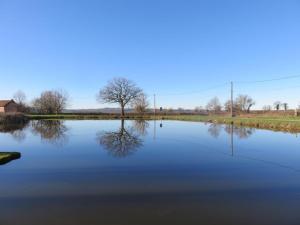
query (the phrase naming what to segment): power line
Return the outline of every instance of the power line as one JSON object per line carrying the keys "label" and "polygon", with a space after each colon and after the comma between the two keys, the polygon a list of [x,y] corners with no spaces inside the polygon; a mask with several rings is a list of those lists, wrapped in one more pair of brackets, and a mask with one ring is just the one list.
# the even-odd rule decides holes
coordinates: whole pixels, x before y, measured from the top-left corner
{"label": "power line", "polygon": [[214,86],[204,89],[197,91],[184,92],[180,93],[171,93],[163,94],[159,94],[159,96],[168,96],[181,95],[185,95],[194,94],[203,93],[203,92],[215,89],[222,87],[227,86],[229,82],[227,82],[216,86]]}
{"label": "power line", "polygon": [[281,88],[278,88],[270,90],[271,91],[280,91],[290,89],[300,88],[300,87],[298,84],[297,86],[293,86]]}
{"label": "power line", "polygon": [[[175,93],[157,94],[160,96],[169,96],[182,95],[186,95],[202,93],[206,91],[217,89],[221,87],[227,86],[231,82],[227,82],[225,83],[224,83],[214,86],[200,90],[196,91],[183,92],[179,93]],[[236,81],[233,83],[238,84],[246,84],[263,83],[275,81],[286,80],[291,79],[300,78],[300,75],[295,75],[293,76],[288,76],[275,78],[262,80],[244,81]]]}
{"label": "power line", "polygon": [[291,79],[300,78],[300,75],[297,75],[293,76],[289,76],[276,78],[270,79],[261,80],[251,81],[235,81],[235,83],[241,84],[250,83],[248,84],[255,83],[261,83],[268,82],[277,81]]}
{"label": "power line", "polygon": [[[286,90],[290,90],[298,88],[300,88],[300,85],[296,85],[298,86],[293,86],[278,88],[272,88],[267,91],[269,92],[278,92]],[[239,87],[238,90],[240,90]],[[260,88],[259,90],[261,90]]]}

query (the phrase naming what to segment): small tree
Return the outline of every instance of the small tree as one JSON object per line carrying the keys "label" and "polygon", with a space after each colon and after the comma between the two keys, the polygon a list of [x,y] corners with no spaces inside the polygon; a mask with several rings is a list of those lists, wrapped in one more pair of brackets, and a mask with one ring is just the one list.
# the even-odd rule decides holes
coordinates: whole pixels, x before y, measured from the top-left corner
{"label": "small tree", "polygon": [[13,96],[14,101],[18,104],[18,110],[21,112],[25,112],[27,107],[26,106],[26,96],[24,92],[20,90],[16,92]]}
{"label": "small tree", "polygon": [[198,113],[202,111],[203,111],[203,107],[201,106],[197,106],[196,108],[195,106],[194,112]]}
{"label": "small tree", "polygon": [[279,110],[280,110],[281,105],[282,105],[280,101],[275,101],[277,102],[273,102],[275,103],[273,104],[275,109],[278,111]]}
{"label": "small tree", "polygon": [[175,110],[171,107],[170,106],[167,110],[168,113],[173,113],[174,111]]}
{"label": "small tree", "polygon": [[255,102],[254,101],[250,96],[246,95],[240,95],[236,98],[235,103],[236,107],[241,111],[245,111],[249,113],[250,112],[250,108],[254,105],[255,105]]}
{"label": "small tree", "polygon": [[16,92],[13,96],[14,101],[18,104],[25,104],[26,99],[26,95],[25,94],[23,91],[20,90]]}
{"label": "small tree", "polygon": [[144,93],[141,93],[137,98],[133,100],[132,106],[134,109],[136,113],[143,114],[146,112],[148,107],[149,107],[149,103],[147,97]]}
{"label": "small tree", "polygon": [[208,111],[214,111],[214,113],[220,112],[222,108],[221,104],[218,98],[216,97],[213,98],[207,103],[206,108]]}
{"label": "small tree", "polygon": [[265,105],[265,107],[264,105],[262,109],[265,111],[271,111],[271,108],[273,108],[269,105]]}
{"label": "small tree", "polygon": [[33,102],[33,107],[37,112],[45,114],[57,114],[62,112],[66,107],[68,103],[69,98],[67,93],[63,91],[44,91],[39,98],[36,98]]}
{"label": "small tree", "polygon": [[288,103],[282,103],[282,105],[285,111],[288,110]]}
{"label": "small tree", "polygon": [[178,107],[176,111],[175,109],[176,113],[180,114],[185,112],[185,109],[182,107]]}
{"label": "small tree", "polygon": [[109,103],[116,103],[120,105],[121,109],[121,115],[123,116],[125,115],[125,111],[124,109],[126,105],[136,99],[142,94],[142,90],[135,85],[136,84],[131,81],[124,78],[115,78],[111,81],[109,81],[107,85],[102,89],[100,91],[97,96],[97,100],[98,102]]}
{"label": "small tree", "polygon": [[230,112],[231,110],[231,100],[227,100],[224,104],[224,109],[226,112]]}
{"label": "small tree", "polygon": [[[227,100],[224,104],[224,110],[227,112],[231,112],[231,100]],[[233,103],[233,108],[232,106],[233,112],[240,111],[241,111],[239,106],[237,104],[235,100]]]}

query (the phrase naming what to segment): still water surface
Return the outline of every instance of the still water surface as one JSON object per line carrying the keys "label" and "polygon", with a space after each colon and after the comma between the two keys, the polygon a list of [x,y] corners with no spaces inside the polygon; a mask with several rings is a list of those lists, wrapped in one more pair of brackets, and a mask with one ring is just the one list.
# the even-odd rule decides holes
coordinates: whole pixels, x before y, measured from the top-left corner
{"label": "still water surface", "polygon": [[109,121],[33,121],[25,127],[0,127],[0,152],[21,152],[21,158],[0,166],[0,225],[7,225],[130,225],[207,224],[226,224],[230,225],[241,224],[300,225],[300,139],[294,134],[223,125],[208,124],[193,122],[165,121],[125,121],[111,120]]}

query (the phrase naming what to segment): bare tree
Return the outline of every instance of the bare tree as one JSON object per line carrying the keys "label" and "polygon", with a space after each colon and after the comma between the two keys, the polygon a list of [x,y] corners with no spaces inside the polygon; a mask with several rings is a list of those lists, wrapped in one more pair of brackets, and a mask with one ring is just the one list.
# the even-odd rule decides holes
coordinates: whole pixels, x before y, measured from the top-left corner
{"label": "bare tree", "polygon": [[222,108],[221,104],[218,98],[216,97],[213,98],[207,103],[206,108],[208,111],[214,111],[214,113],[220,112]]}
{"label": "bare tree", "polygon": [[203,110],[202,106],[197,106],[196,108],[195,106],[194,112],[198,113],[202,111]]}
{"label": "bare tree", "polygon": [[229,135],[234,134],[240,139],[245,139],[249,138],[253,133],[254,135],[255,129],[253,128],[242,127],[238,127],[231,125],[226,125],[224,129],[226,133],[231,134]]}
{"label": "bare tree", "polygon": [[16,92],[13,96],[14,101],[18,104],[25,104],[26,99],[26,95],[25,94],[23,91],[20,90]]}
{"label": "bare tree", "polygon": [[288,103],[282,103],[282,105],[285,111],[288,110]]}
{"label": "bare tree", "polygon": [[[171,107],[170,106],[167,110],[168,113],[173,113],[174,111],[175,110]],[[300,109],[300,104],[299,107]]]}
{"label": "bare tree", "polygon": [[124,117],[125,113],[124,109],[126,105],[136,99],[142,94],[142,90],[135,85],[136,84],[131,81],[124,78],[114,78],[113,80],[108,82],[108,83],[104,88],[99,91],[97,98],[98,102],[111,103],[117,103],[120,105],[121,109],[121,115]]}
{"label": "bare tree", "polygon": [[132,106],[134,109],[136,113],[143,114],[147,111],[147,109],[149,106],[149,102],[146,95],[143,93],[141,93],[137,98],[132,101]]}
{"label": "bare tree", "polygon": [[26,106],[26,96],[24,92],[20,90],[16,92],[13,96],[14,101],[18,104],[18,110],[21,112],[25,112],[27,107]]}
{"label": "bare tree", "polygon": [[32,127],[32,132],[36,135],[40,135],[40,136],[42,140],[58,146],[62,146],[67,143],[68,139],[67,133],[68,129],[64,122],[59,120],[35,120],[37,121],[32,121],[31,125]]}
{"label": "bare tree", "polygon": [[282,105],[280,101],[275,101],[277,102],[273,102],[275,103],[273,104],[275,109],[278,111],[279,110],[280,110],[281,105]]}
{"label": "bare tree", "polygon": [[133,127],[137,133],[138,133],[143,136],[146,136],[147,132],[147,130],[149,127],[149,123],[147,121],[143,120],[134,120],[133,123]]}
{"label": "bare tree", "polygon": [[180,107],[178,107],[177,110],[179,113],[182,113],[186,110],[184,108]]}
{"label": "bare tree", "polygon": [[254,101],[250,96],[246,95],[240,95],[236,98],[235,103],[235,104],[238,110],[243,111],[247,111],[248,113],[250,112],[250,108],[254,105],[255,105],[255,102]]}
{"label": "bare tree", "polygon": [[209,125],[209,127],[208,131],[211,135],[212,137],[217,138],[219,137],[221,130],[222,126],[219,124],[213,123]]}
{"label": "bare tree", "polygon": [[119,130],[111,132],[98,132],[97,135],[97,142],[107,150],[111,154],[115,157],[120,157],[120,158],[128,156],[132,154],[136,151],[141,147],[143,146],[143,139],[139,136],[142,136],[132,127],[130,127],[126,128],[124,124],[125,122],[122,118],[121,123],[121,125]]}
{"label": "bare tree", "polygon": [[67,93],[63,91],[46,91],[42,93],[40,97],[35,99],[33,102],[33,107],[37,112],[47,114],[57,114],[62,112],[67,106],[69,97]]}
{"label": "bare tree", "polygon": [[271,111],[272,107],[269,105],[264,105],[262,109],[265,111]]}
{"label": "bare tree", "polygon": [[[227,112],[231,112],[231,103],[232,105],[231,100],[227,100],[224,104],[224,110]],[[235,100],[233,103],[233,112],[238,111],[240,110],[238,104],[237,106],[237,102]]]}
{"label": "bare tree", "polygon": [[231,100],[227,100],[224,104],[224,108],[226,112],[230,112],[231,110]]}

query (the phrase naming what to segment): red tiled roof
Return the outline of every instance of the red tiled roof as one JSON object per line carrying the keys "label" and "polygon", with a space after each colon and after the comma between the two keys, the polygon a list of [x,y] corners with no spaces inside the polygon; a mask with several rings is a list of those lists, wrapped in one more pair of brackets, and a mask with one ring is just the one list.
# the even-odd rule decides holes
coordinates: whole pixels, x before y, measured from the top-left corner
{"label": "red tiled roof", "polygon": [[0,100],[0,107],[5,107],[8,103],[13,102],[15,101],[12,100]]}

